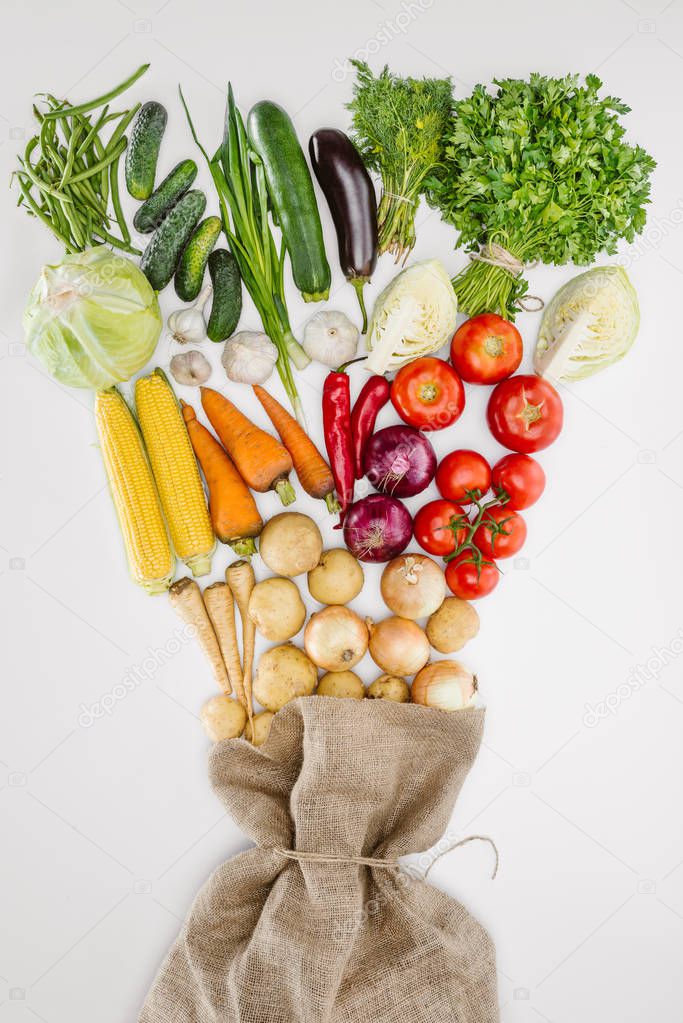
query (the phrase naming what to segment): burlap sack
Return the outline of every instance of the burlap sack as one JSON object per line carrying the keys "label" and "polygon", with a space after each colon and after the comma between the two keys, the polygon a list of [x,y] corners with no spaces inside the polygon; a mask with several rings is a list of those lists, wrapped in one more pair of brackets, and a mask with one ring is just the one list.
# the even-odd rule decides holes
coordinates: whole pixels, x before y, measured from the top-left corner
{"label": "burlap sack", "polygon": [[156,979],[140,1015],[141,1023],[487,1023],[498,1020],[494,951],[489,935],[458,902],[436,889],[397,870],[343,862],[303,862],[287,858],[279,849],[388,860],[432,847],[446,830],[456,798],[479,748],[485,712],[476,709],[451,714],[390,702],[311,697],[295,700],[276,716],[268,742],[258,749],[243,740],[218,742],[210,755],[210,774],[215,791],[237,823],[258,845],[220,866],[197,896],[181,932]]}

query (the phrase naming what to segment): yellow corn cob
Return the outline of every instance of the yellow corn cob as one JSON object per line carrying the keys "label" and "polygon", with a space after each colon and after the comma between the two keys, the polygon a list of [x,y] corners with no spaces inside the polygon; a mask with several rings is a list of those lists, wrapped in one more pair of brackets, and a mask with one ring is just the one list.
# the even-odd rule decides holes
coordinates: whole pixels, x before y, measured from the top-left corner
{"label": "yellow corn cob", "polygon": [[131,574],[134,580],[151,594],[163,592],[169,587],[174,573],[175,559],[172,553],[154,481],[138,427],[127,404],[116,389],[96,393],[95,402],[95,417],[102,455],[125,545]]}
{"label": "yellow corn cob", "polygon": [[195,577],[209,573],[215,540],[197,464],[178,402],[163,372],[157,369],[151,375],[138,379],[135,386],[136,411],[174,549],[178,557],[185,561]]}

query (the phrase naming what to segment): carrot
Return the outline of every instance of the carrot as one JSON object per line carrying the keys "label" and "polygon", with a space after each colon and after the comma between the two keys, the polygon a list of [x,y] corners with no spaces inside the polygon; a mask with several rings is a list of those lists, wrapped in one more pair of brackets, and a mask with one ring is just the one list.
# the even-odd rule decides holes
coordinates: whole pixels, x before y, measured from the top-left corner
{"label": "carrot", "polygon": [[295,500],[295,493],[287,478],[293,467],[292,459],[285,447],[270,434],[256,426],[228,399],[211,388],[201,387],[201,398],[204,409],[219,438],[233,460],[241,476],[251,489],[264,493],[272,489],[278,493],[284,506]]}
{"label": "carrot", "polygon": [[250,596],[255,584],[255,577],[253,568],[250,562],[246,560],[239,560],[230,564],[226,570],[226,580],[239,610],[242,622],[243,652],[243,690],[246,701],[246,706],[249,722],[253,720],[252,687],[252,674],[254,654],[256,626],[248,614],[248,607]]}
{"label": "carrot", "polygon": [[183,622],[195,629],[196,637],[211,667],[216,681],[221,689],[228,694],[232,692],[227,670],[221,652],[217,638],[207,612],[199,587],[196,582],[188,577],[184,577],[172,584],[169,590],[169,597],[171,604]]}
{"label": "carrot", "polygon": [[230,589],[225,582],[216,582],[205,588],[203,595],[203,600],[216,635],[224,662],[226,666],[232,687],[240,703],[246,708],[246,702],[243,689],[243,674],[236,631],[234,598]]}
{"label": "carrot", "polygon": [[209,492],[209,511],[214,532],[220,541],[230,545],[237,554],[246,557],[255,553],[256,547],[253,538],[261,534],[263,523],[253,496],[228,455],[216,439],[197,419],[193,407],[181,400],[182,411],[194,452],[201,467]]}
{"label": "carrot", "polygon": [[325,500],[331,513],[336,513],[340,509],[334,495],[335,484],[331,470],[310,438],[294,417],[273,397],[260,385],[253,385],[254,392],[268,415],[282,442],[290,453],[296,473],[303,488],[310,496]]}

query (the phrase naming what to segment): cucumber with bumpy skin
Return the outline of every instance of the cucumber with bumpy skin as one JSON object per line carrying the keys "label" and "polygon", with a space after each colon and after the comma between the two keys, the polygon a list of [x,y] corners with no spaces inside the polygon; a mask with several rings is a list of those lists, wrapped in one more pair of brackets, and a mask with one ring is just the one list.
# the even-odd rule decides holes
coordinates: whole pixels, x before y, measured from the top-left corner
{"label": "cucumber with bumpy skin", "polygon": [[140,267],[153,288],[157,291],[162,290],[172,278],[181,255],[196,225],[202,216],[206,206],[206,198],[203,192],[195,189],[186,193],[171,210],[154,233],[140,260]]}
{"label": "cucumber with bumpy skin", "polygon": [[223,341],[232,334],[239,321],[242,305],[241,279],[236,260],[232,253],[225,249],[218,249],[210,254],[208,264],[213,290],[213,297],[211,311],[206,330],[210,340],[216,342]]}
{"label": "cucumber with bumpy skin", "polygon": [[158,227],[168,213],[188,190],[196,177],[197,173],[197,166],[194,160],[186,159],[178,164],[169,174],[136,213],[133,221],[135,229],[142,233],[150,233]]}
{"label": "cucumber with bumpy skin", "polygon": [[290,257],[293,277],[306,302],[328,299],[331,279],[330,268],[326,257],[321,223],[311,176],[291,119],[281,107],[269,100],[256,103],[248,115],[247,128],[250,144],[264,169],[268,193]]}
{"label": "cucumber with bumpy skin", "polygon": [[181,300],[187,302],[194,301],[201,291],[206,265],[212,250],[219,236],[222,227],[222,223],[219,217],[213,216],[205,219],[197,226],[181,255],[175,275],[174,283],[176,293]]}
{"label": "cucumber with bumpy skin", "polygon": [[167,122],[167,113],[165,107],[156,101],[146,102],[140,109],[131,131],[125,162],[125,178],[128,192],[134,199],[147,200],[153,192],[157,163],[161,142]]}

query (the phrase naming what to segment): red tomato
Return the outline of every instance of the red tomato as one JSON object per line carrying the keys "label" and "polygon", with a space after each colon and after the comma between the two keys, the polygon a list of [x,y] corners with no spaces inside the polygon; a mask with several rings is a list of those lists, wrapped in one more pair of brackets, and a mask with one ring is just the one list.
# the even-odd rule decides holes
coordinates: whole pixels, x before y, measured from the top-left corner
{"label": "red tomato", "polygon": [[[506,558],[515,555],[521,548],[526,540],[527,528],[524,519],[516,512],[504,506],[495,506],[486,510],[481,523],[474,534],[473,541],[486,559],[494,558]],[[495,530],[496,525],[501,527],[499,532]]]}
{"label": "red tomato", "polygon": [[446,361],[432,357],[421,357],[402,367],[397,374],[391,386],[391,400],[398,414],[404,422],[416,428],[429,431],[442,429],[454,423],[462,414],[465,404],[465,391],[461,380],[456,371]]}
{"label": "red tomato", "polygon": [[497,585],[500,577],[500,573],[494,562],[481,563],[478,567],[473,561],[471,552],[465,550],[448,564],[445,571],[446,583],[454,594],[464,600],[472,600],[487,596]]}
{"label": "red tomato", "polygon": [[495,384],[514,373],[519,367],[523,352],[523,345],[520,333],[512,323],[493,313],[484,313],[468,320],[459,327],[452,340],[450,354],[453,365],[464,381],[476,384]]}
{"label": "red tomato", "polygon": [[436,499],[423,506],[417,513],[414,519],[414,536],[420,546],[429,553],[444,556],[454,551],[456,544],[456,536],[458,545],[465,541],[466,534],[466,527],[459,528],[455,535],[452,529],[447,528],[453,518],[458,518],[465,515],[464,509],[459,505],[453,502],[441,499]]}
{"label": "red tomato", "polygon": [[459,503],[472,504],[467,492],[478,491],[481,497],[489,490],[491,483],[491,469],[486,459],[475,451],[462,449],[451,452],[441,462],[436,473],[436,482],[438,490],[444,498]]}
{"label": "red tomato", "polygon": [[519,453],[513,453],[505,456],[497,462],[492,471],[492,487],[498,495],[503,494],[509,496],[504,507],[508,509],[521,510],[531,506],[539,499],[544,490],[546,481],[545,472],[537,461],[527,455]]}
{"label": "red tomato", "polygon": [[545,380],[535,375],[517,375],[498,384],[491,394],[487,409],[487,418],[492,435],[504,446],[521,453],[531,453],[548,447],[559,435],[563,422],[563,406],[559,395],[553,386]]}

